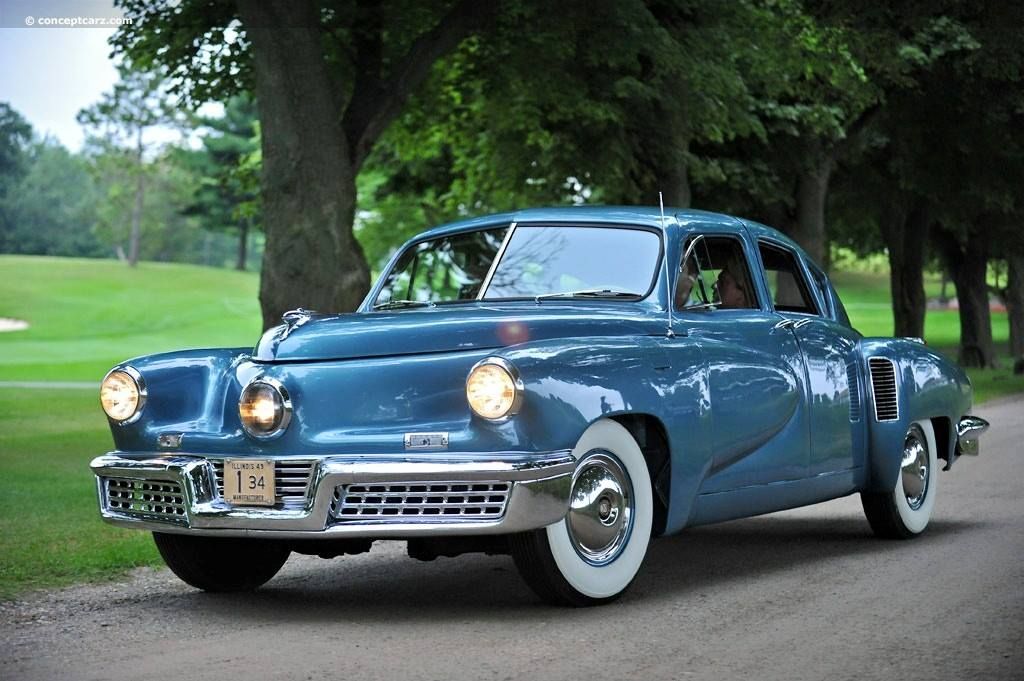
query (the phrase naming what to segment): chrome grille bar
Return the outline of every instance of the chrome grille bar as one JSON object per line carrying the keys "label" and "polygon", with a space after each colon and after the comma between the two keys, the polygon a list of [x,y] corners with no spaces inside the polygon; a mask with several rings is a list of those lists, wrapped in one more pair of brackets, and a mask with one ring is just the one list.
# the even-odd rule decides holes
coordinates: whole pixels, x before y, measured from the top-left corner
{"label": "chrome grille bar", "polygon": [[336,522],[373,520],[377,522],[414,522],[421,520],[429,522],[431,518],[444,517],[445,521],[463,519],[475,521],[497,519],[503,516],[512,487],[511,483],[502,481],[452,481],[448,482],[428,481],[414,481],[379,484],[356,484],[337,486],[331,506],[331,516]]}
{"label": "chrome grille bar", "polygon": [[106,477],[102,479],[106,505],[109,510],[126,515],[149,519],[167,520],[173,522],[186,523],[185,501],[181,486],[177,483],[165,481]]}

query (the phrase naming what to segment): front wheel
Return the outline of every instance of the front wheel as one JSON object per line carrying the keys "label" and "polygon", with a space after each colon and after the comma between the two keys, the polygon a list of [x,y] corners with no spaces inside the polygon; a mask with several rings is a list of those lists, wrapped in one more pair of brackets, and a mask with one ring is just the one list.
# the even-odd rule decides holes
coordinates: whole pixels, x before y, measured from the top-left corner
{"label": "front wheel", "polygon": [[920,535],[928,525],[934,506],[937,492],[938,472],[936,445],[933,427],[930,421],[922,420],[911,424],[904,438],[900,471],[893,491],[881,493],[861,493],[862,504],[871,528],[877,536],[885,538],[908,539]]}
{"label": "front wheel", "polygon": [[524,580],[542,598],[551,604],[581,607],[608,603],[619,597],[632,582],[645,557],[650,538],[653,519],[653,499],[651,482],[645,459],[637,443],[624,427],[612,420],[596,422],[585,431],[573,452],[578,464],[573,476],[569,510],[564,520],[545,528],[513,535],[510,541],[513,558]]}
{"label": "front wheel", "polygon": [[208,592],[233,592],[254,590],[274,577],[289,557],[290,551],[285,543],[261,539],[227,538],[170,534],[154,532],[153,537],[160,554],[173,573],[189,585]]}

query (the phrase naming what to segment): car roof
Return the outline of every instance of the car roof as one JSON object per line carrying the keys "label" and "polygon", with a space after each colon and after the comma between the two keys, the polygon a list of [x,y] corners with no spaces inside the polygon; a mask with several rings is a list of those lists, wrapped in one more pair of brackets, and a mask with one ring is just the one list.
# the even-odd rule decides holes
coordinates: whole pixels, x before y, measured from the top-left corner
{"label": "car roof", "polygon": [[639,225],[659,229],[680,228],[714,225],[734,228],[741,225],[746,227],[754,238],[767,238],[791,247],[806,255],[796,242],[777,230],[757,222],[738,218],[725,214],[699,210],[666,207],[663,225],[660,208],[656,206],[587,206],[535,208],[492,214],[445,224],[420,234],[414,239],[417,241],[493,225],[532,222],[578,222]]}

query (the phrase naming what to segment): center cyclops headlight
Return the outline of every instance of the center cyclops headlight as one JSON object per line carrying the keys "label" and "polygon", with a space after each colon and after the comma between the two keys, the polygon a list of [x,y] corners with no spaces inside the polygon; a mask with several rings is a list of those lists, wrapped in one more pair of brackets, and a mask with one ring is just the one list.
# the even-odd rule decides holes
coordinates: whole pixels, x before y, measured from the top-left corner
{"label": "center cyclops headlight", "polygon": [[239,415],[244,430],[251,436],[258,439],[269,439],[279,436],[287,427],[291,418],[292,406],[288,392],[280,382],[271,378],[261,377],[253,380],[243,390],[239,400]]}
{"label": "center cyclops headlight", "polygon": [[499,421],[517,413],[521,404],[524,388],[518,372],[512,364],[502,358],[490,357],[479,362],[471,369],[466,382],[467,399],[472,410],[481,417],[488,420]]}
{"label": "center cyclops headlight", "polygon": [[120,366],[110,371],[103,379],[100,390],[100,397],[102,408],[109,418],[120,425],[126,425],[137,420],[145,403],[147,395],[146,384],[140,373],[131,366]]}

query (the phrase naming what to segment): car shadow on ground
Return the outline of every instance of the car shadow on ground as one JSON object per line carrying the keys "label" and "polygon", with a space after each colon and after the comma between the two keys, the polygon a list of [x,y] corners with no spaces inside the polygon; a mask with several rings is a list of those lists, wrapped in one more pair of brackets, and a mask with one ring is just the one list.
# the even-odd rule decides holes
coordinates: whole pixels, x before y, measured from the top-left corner
{"label": "car shadow on ground", "polygon": [[[540,601],[521,580],[510,557],[469,555],[426,562],[414,561],[392,549],[384,556],[374,553],[325,561],[305,561],[299,569],[287,570],[254,594],[207,594],[190,590],[181,596],[193,610],[231,611],[232,617],[310,622],[344,619],[348,621],[375,620],[385,608],[390,621],[416,622],[441,616],[504,620],[514,611],[517,617],[548,619],[556,611]],[[687,530],[678,535],[653,541],[645,564],[627,595],[615,607],[648,607],[654,602],[683,598],[736,582],[770,581],[780,571],[806,571],[821,563],[867,556],[885,557],[948,541],[948,536],[979,527],[982,523],[960,520],[934,520],[925,535],[910,542],[876,539],[862,518],[765,516]]]}

